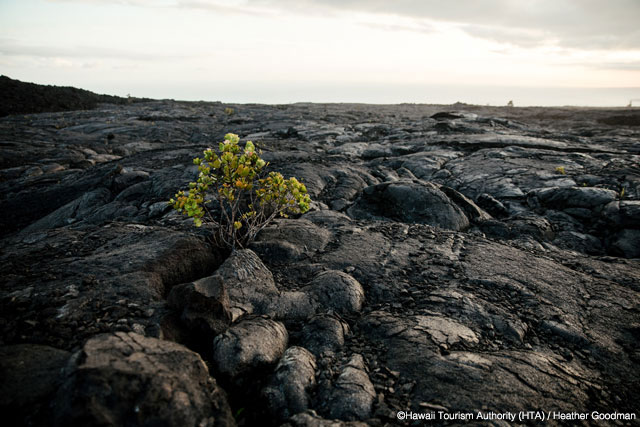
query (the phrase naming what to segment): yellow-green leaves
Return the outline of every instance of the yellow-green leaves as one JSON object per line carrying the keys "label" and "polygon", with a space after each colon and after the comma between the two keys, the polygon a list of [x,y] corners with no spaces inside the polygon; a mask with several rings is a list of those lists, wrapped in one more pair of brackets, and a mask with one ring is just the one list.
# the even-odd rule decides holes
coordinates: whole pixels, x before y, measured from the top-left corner
{"label": "yellow-green leaves", "polygon": [[260,187],[256,192],[261,205],[274,204],[281,208],[279,214],[284,217],[288,213],[304,213],[309,210],[310,198],[307,193],[307,188],[294,177],[285,180],[283,176],[277,172],[271,172],[267,178],[259,180]]}
{"label": "yellow-green leaves", "polygon": [[180,191],[175,195],[175,199],[170,199],[169,204],[179,212],[186,214],[194,219],[195,226],[201,226],[202,222],[201,219],[204,215],[204,211],[202,205],[204,201],[201,185],[192,182],[193,186],[190,185],[190,189],[187,195],[184,191]]}
{"label": "yellow-green leaves", "polygon": [[231,133],[227,133],[224,138],[225,140],[226,141],[233,145],[237,145],[239,142],[239,136],[236,134]]}
{"label": "yellow-green leaves", "polygon": [[[269,164],[260,158],[260,154],[253,142],[247,141],[242,149],[239,144],[241,139],[236,134],[228,133],[218,145],[218,150],[208,149],[203,152],[203,158],[194,158],[193,163],[198,166],[199,174],[196,182],[189,183],[187,191],[179,191],[168,203],[175,209],[193,219],[195,225],[199,227],[205,222],[211,223],[215,230],[214,235],[219,243],[231,248],[242,247],[251,242],[258,232],[277,215],[285,217],[289,214],[303,213],[309,210],[310,202],[306,187],[295,178],[285,179],[280,173],[272,172],[265,177],[262,170]],[[206,193],[213,195],[213,200],[206,200]],[[216,211],[208,210],[207,203]]]}
{"label": "yellow-green leaves", "polygon": [[249,154],[255,151],[255,147],[252,141],[247,141],[246,145],[245,146],[245,153]]}

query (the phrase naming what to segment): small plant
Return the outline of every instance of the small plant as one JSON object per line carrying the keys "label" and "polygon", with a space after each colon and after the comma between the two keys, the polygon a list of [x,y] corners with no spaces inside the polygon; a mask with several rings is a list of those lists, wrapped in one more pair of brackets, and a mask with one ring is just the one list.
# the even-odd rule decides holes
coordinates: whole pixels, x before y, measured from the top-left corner
{"label": "small plant", "polygon": [[240,407],[236,412],[234,416],[234,417],[237,421],[238,419],[241,416],[245,409],[244,407]]}
{"label": "small plant", "polygon": [[235,114],[235,110],[234,109],[230,107],[226,107],[224,110],[224,114],[228,116]]}
{"label": "small plant", "polygon": [[564,167],[563,166],[559,166],[555,168],[556,173],[563,175],[566,175],[566,172]]}
{"label": "small plant", "polygon": [[267,163],[261,159],[252,141],[247,141],[243,150],[239,145],[239,136],[229,133],[219,145],[217,152],[212,149],[204,150],[204,159],[196,158],[192,162],[198,166],[199,174],[197,181],[189,183],[189,190],[179,192],[168,203],[176,210],[193,218],[195,225],[199,227],[205,222],[211,223],[215,242],[230,249],[243,248],[254,240],[258,232],[277,216],[286,217],[291,214],[308,212],[310,201],[306,187],[294,177],[286,179],[278,172],[264,173]]}

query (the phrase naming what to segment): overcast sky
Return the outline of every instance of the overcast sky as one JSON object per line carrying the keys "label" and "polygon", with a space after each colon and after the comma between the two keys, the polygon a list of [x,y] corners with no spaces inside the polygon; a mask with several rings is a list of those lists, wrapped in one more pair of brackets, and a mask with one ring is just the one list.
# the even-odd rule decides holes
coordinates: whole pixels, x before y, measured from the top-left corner
{"label": "overcast sky", "polygon": [[513,97],[516,104],[549,104],[620,105],[640,96],[640,0],[209,0],[0,0],[0,73],[13,78],[45,84],[72,85],[104,93],[162,98],[218,100],[244,102],[344,101],[377,102],[462,102],[504,104]]}

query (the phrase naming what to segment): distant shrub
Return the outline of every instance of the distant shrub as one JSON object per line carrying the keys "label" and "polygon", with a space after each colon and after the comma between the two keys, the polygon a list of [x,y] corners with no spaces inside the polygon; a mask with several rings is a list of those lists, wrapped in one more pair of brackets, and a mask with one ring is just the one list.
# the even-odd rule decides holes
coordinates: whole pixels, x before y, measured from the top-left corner
{"label": "distant shrub", "polygon": [[230,107],[226,107],[224,110],[224,114],[228,116],[235,114],[235,110],[234,109]]}
{"label": "distant shrub", "polygon": [[[180,191],[168,203],[176,210],[193,218],[195,225],[199,227],[205,222],[212,225],[214,241],[221,246],[233,249],[245,247],[254,240],[258,232],[276,217],[305,212],[309,209],[310,200],[305,185],[293,177],[286,179],[278,172],[264,173],[267,163],[262,159],[251,141],[247,141],[243,149],[239,145],[239,136],[229,133],[219,145],[217,150],[210,149],[204,150],[204,159],[194,158],[193,163],[198,166],[199,174],[197,181],[189,183],[189,189]],[[209,209],[210,204],[214,204],[215,208]]]}
{"label": "distant shrub", "polygon": [[563,166],[559,166],[555,168],[556,173],[562,174],[560,175],[565,175],[566,173],[565,168]]}

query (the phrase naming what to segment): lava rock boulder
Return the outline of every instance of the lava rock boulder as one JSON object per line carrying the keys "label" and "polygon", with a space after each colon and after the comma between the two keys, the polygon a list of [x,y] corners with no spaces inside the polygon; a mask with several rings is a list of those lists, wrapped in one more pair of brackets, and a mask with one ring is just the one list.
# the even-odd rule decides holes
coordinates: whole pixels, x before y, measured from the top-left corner
{"label": "lava rock boulder", "polygon": [[387,182],[367,187],[363,191],[360,197],[348,212],[353,217],[359,219],[390,219],[402,222],[426,224],[456,231],[464,230],[469,227],[469,220],[462,209],[447,196],[439,187],[432,183],[421,181],[400,180],[400,181]]}
{"label": "lava rock boulder", "polygon": [[118,332],[96,336],[85,343],[82,349],[71,358],[63,385],[58,390],[54,407],[54,426],[78,425],[127,426],[149,425],[182,426],[226,426],[235,424],[224,392],[209,375],[208,369],[199,355],[176,343],[150,338],[134,333]]}

